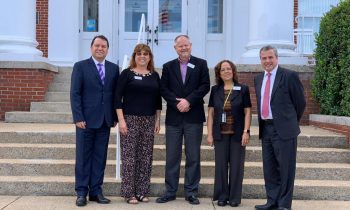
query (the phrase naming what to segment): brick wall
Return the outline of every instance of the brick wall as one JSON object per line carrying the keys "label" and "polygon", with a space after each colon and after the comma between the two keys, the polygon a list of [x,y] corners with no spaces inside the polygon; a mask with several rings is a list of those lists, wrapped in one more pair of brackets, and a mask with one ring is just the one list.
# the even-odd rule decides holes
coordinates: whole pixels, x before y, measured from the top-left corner
{"label": "brick wall", "polygon": [[36,27],[36,39],[39,44],[37,48],[43,52],[43,56],[46,57],[48,57],[48,0],[36,0],[36,9],[37,13],[39,16],[39,22],[37,22]]}
{"label": "brick wall", "polygon": [[[310,82],[313,77],[313,72],[299,72],[299,77],[304,87],[304,92],[306,100],[306,108],[304,112],[304,114],[301,120],[301,124],[304,125],[308,125],[309,123],[309,114],[312,114],[319,113],[319,105],[316,103],[311,94],[311,87]],[[257,114],[257,110],[256,105],[257,105],[256,100],[254,85],[254,77],[260,72],[239,72],[239,82],[248,85],[249,87],[250,92],[251,96],[251,101],[253,106],[252,109],[253,114]]]}
{"label": "brick wall", "polygon": [[294,24],[294,28],[297,28],[298,26],[296,21],[295,20],[298,15],[298,0],[294,0],[294,22],[293,20]]}
{"label": "brick wall", "polygon": [[49,85],[53,79],[55,73],[53,72],[41,69],[32,69],[12,68],[4,69],[0,68],[0,120],[4,120],[5,112],[12,111],[29,111],[30,107],[30,102],[40,101],[44,101],[44,97]]}

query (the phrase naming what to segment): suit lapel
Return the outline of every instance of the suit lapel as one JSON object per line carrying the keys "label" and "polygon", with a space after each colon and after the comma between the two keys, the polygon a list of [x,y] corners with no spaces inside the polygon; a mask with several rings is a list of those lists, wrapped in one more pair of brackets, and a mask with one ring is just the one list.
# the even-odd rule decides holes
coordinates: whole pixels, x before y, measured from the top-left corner
{"label": "suit lapel", "polygon": [[[241,90],[232,90],[231,95],[232,95],[231,100],[232,101],[238,96],[240,95]],[[234,85],[237,87],[241,87],[242,86],[238,84]]]}
{"label": "suit lapel", "polygon": [[109,68],[110,66],[108,62],[106,60],[105,63],[105,74],[104,85],[106,86],[109,80],[107,79],[111,78],[111,74],[110,76],[111,72],[111,69]]}
{"label": "suit lapel", "polygon": [[281,69],[279,67],[277,70],[276,76],[274,82],[273,88],[271,93],[271,97],[270,101],[274,100],[273,99],[273,97],[277,89],[277,87],[278,87],[282,77],[282,73],[283,73]]}
{"label": "suit lapel", "polygon": [[[98,73],[97,67],[96,66],[92,58],[91,57],[89,61],[90,65],[90,69],[92,74],[97,81],[102,85],[102,82]],[[106,67],[105,68],[106,70]]]}
{"label": "suit lapel", "polygon": [[257,78],[257,86],[256,90],[257,92],[256,91],[258,103],[260,104],[261,100],[261,92],[262,84],[264,75],[264,71],[263,73],[259,74]]}
{"label": "suit lapel", "polygon": [[181,72],[180,63],[178,59],[177,58],[174,62],[175,68],[175,75],[177,79],[182,86],[184,85],[182,79]]}
{"label": "suit lapel", "polygon": [[191,75],[193,71],[195,71],[196,66],[195,64],[195,60],[194,62],[193,57],[192,55],[189,61],[189,64],[193,64],[194,68],[190,68],[187,64],[187,71],[185,81],[185,85],[187,84]]}

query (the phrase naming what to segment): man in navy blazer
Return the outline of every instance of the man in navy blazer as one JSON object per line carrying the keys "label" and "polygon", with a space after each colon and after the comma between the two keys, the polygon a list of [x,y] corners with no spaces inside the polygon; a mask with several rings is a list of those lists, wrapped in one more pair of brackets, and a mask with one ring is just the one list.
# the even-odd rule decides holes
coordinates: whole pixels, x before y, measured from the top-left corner
{"label": "man in navy blazer", "polygon": [[191,55],[192,43],[187,35],[180,35],[175,38],[174,47],[179,57],[164,64],[163,67],[161,81],[161,91],[162,97],[167,101],[166,118],[166,162],[165,177],[166,193],[155,201],[158,203],[164,203],[176,199],[176,193],[178,189],[180,166],[182,150],[182,143],[184,137],[185,153],[186,157],[184,190],[186,200],[191,204],[199,204],[199,200],[197,197],[200,178],[200,147],[202,139],[203,127],[203,122],[205,122],[204,103],[203,97],[209,92],[210,84],[207,62],[204,60]]}
{"label": "man in navy blazer", "polygon": [[107,151],[111,127],[115,126],[117,120],[114,105],[114,99],[116,86],[119,73],[119,67],[113,63],[105,60],[108,52],[109,44],[107,38],[102,35],[95,36],[91,43],[91,52],[92,56],[88,59],[80,61],[74,64],[71,80],[71,87],[70,96],[73,119],[76,126],[76,154],[75,177],[75,188],[77,195],[76,206],[85,206],[87,203],[86,197],[89,193],[89,200],[103,204],[110,203],[110,200],[104,197],[102,193],[102,187],[107,155]]}
{"label": "man in navy blazer", "polygon": [[255,208],[259,210],[267,210],[271,209],[286,210],[291,209],[294,184],[296,166],[297,138],[300,132],[299,123],[306,105],[303,86],[296,72],[279,67],[278,62],[278,54],[276,48],[268,45],[261,48],[260,53],[261,64],[265,71],[255,77],[254,82],[257,100],[257,104],[259,127],[259,137],[262,141],[263,169],[267,199],[267,203],[263,205],[256,205]]}

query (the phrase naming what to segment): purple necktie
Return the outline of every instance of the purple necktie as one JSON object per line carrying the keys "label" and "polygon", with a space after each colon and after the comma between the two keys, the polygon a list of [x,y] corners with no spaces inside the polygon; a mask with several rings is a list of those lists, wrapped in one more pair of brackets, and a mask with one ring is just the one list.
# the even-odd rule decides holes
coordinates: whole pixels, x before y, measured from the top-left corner
{"label": "purple necktie", "polygon": [[100,78],[102,82],[102,84],[104,84],[104,80],[105,78],[104,72],[102,68],[103,64],[99,63],[97,64],[98,66],[98,71]]}

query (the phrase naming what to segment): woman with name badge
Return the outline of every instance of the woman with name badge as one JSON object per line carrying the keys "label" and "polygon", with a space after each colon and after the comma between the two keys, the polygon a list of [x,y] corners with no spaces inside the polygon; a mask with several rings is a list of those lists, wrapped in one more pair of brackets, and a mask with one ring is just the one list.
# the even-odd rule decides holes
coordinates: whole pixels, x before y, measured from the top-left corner
{"label": "woman with name badge", "polygon": [[119,77],[116,93],[116,110],[118,118],[121,141],[122,175],[121,192],[121,196],[124,197],[126,202],[130,204],[136,204],[140,202],[149,202],[150,180],[152,167],[154,138],[154,133],[159,133],[160,127],[160,116],[162,105],[160,91],[160,79],[159,74],[155,71],[154,66],[153,55],[150,48],[144,44],[137,44],[133,52],[129,67],[122,72]]}
{"label": "woman with name badge", "polygon": [[209,145],[214,146],[215,154],[215,168],[214,191],[213,200],[217,202],[218,206],[225,206],[228,204],[233,207],[237,207],[241,203],[242,187],[244,171],[245,152],[245,148],[249,141],[250,135],[251,113],[251,103],[249,89],[246,85],[238,83],[238,77],[236,67],[230,60],[222,60],[215,67],[215,74],[216,84],[211,89],[210,97],[208,106],[207,139]]}

